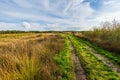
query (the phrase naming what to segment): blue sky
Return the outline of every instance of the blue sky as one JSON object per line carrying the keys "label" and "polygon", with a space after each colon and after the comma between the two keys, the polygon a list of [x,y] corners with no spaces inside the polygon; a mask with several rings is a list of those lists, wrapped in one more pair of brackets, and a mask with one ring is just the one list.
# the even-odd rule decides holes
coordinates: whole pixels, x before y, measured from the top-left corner
{"label": "blue sky", "polygon": [[0,30],[38,30],[42,31],[51,30],[56,30],[60,31],[65,30],[87,30],[91,29],[95,26],[100,24],[102,22],[107,21],[111,21],[115,18],[116,20],[120,20],[120,0],[0,0]]}

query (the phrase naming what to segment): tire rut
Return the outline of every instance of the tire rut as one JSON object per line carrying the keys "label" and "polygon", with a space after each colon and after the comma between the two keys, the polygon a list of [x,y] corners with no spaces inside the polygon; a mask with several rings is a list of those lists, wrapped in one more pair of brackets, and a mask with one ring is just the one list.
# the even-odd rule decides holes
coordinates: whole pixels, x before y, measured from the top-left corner
{"label": "tire rut", "polygon": [[92,52],[93,52],[94,55],[105,64],[118,74],[119,78],[120,76],[120,67],[119,67],[114,63],[109,60],[109,59],[104,56],[100,54],[97,53],[99,52],[97,52],[91,48],[87,46],[86,48]]}
{"label": "tire rut", "polygon": [[87,78],[85,74],[84,70],[81,65],[79,59],[77,55],[76,57],[76,52],[74,46],[73,48],[73,44],[69,41],[70,46],[72,53],[72,57],[75,67],[75,79],[78,80],[87,80]]}

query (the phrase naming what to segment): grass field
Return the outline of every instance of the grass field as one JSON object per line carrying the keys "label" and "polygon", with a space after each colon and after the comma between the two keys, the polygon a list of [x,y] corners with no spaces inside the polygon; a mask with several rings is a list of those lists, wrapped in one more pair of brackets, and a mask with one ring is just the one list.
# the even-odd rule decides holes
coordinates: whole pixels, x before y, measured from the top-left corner
{"label": "grass field", "polygon": [[[84,70],[85,71],[84,75],[86,75],[87,80],[120,80],[119,70],[118,72],[104,63],[104,61],[99,58],[100,57],[95,56],[95,52],[100,55],[106,57],[112,64],[116,64],[113,67],[115,66],[120,67],[120,57],[116,55],[115,54],[101,48],[91,43],[90,42],[80,38],[73,35],[71,35],[71,32],[67,33],[57,33],[53,32],[55,33],[26,33],[6,34],[0,34],[0,80],[77,80],[76,76],[76,70],[79,70],[75,68],[77,67],[76,63],[73,60],[72,51],[70,47],[70,41],[72,45],[73,45],[75,54],[78,58],[80,62],[81,66]],[[77,72],[81,72],[79,71],[77,71]]]}

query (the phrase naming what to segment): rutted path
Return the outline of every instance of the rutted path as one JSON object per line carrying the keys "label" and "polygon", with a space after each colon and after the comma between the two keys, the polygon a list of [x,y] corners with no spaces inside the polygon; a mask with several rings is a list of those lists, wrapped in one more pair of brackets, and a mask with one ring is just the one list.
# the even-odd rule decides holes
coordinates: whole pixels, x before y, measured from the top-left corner
{"label": "rutted path", "polygon": [[75,67],[75,76],[76,80],[87,80],[86,77],[85,73],[83,69],[77,56],[76,55],[75,49],[74,48],[71,42],[69,40],[71,51],[72,49],[72,57]]}
{"label": "rutted path", "polygon": [[119,67],[115,64],[113,63],[104,56],[100,54],[99,54],[91,48],[90,48],[87,46],[86,48],[92,52],[93,52],[93,54],[105,64],[109,67],[113,69],[118,75],[120,78],[120,67]]}
{"label": "rutted path", "polygon": [[[99,55],[98,52],[99,54],[99,48],[94,50],[94,47],[93,46],[95,45],[91,46],[93,44],[89,45],[85,40],[85,42],[81,39],[78,38],[74,36],[69,36],[70,41],[72,41],[73,45],[74,45],[73,50],[75,49],[75,51],[72,53],[76,52],[77,49],[78,54],[77,52],[78,55],[76,55],[80,57],[77,57],[81,59],[79,60],[84,60],[81,62],[85,65],[81,67],[85,68],[86,73],[85,74],[87,75],[85,79],[92,80],[120,80],[119,71],[119,67],[114,64],[116,63],[114,63],[106,57],[105,56],[101,54],[102,48]],[[107,53],[107,51],[103,54],[109,54],[111,53]],[[77,76],[77,71],[76,74]],[[80,80],[82,79],[77,79]],[[118,57],[117,59],[119,59]]]}

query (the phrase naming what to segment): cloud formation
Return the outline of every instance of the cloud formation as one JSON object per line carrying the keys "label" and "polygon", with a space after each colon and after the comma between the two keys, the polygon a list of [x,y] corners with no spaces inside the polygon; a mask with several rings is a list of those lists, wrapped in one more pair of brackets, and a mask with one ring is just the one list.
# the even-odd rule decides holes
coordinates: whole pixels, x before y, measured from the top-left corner
{"label": "cloud formation", "polygon": [[94,12],[96,14],[91,14],[93,15],[89,17],[92,19],[89,19],[89,23],[92,23],[93,25],[97,25],[101,23],[101,22],[108,21],[113,21],[115,19],[118,21],[120,21],[120,0],[103,0],[102,3],[102,4],[101,8]]}
{"label": "cloud formation", "polygon": [[27,22],[23,22],[22,25],[27,29],[31,28],[30,24]]}
{"label": "cloud formation", "polygon": [[[79,0],[1,0],[0,2],[0,25],[2,24],[1,22],[3,22],[7,25],[6,28],[1,27],[1,29],[17,29],[23,29],[23,31],[26,27],[26,29],[32,30],[87,30],[91,28],[92,28],[92,26],[96,25],[102,21],[108,20],[112,20],[112,18],[116,18],[119,20],[120,18],[117,17],[119,17],[120,9],[120,1],[118,0]],[[17,26],[15,26],[11,28],[11,27],[10,23],[16,25]],[[18,26],[19,24],[19,27],[16,27]],[[23,28],[24,25],[25,28],[24,28]],[[20,24],[23,23],[22,25]]]}

